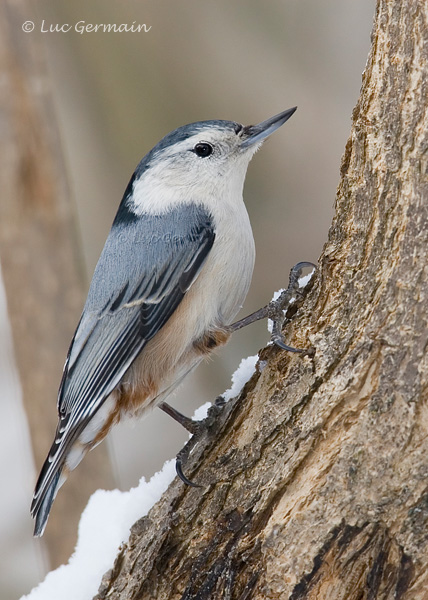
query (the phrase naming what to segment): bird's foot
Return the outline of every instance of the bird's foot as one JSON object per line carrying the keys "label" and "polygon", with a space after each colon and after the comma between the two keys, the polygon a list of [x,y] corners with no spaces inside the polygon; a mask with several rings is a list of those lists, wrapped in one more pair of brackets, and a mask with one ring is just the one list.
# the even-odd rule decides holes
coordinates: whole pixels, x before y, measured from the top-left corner
{"label": "bird's foot", "polygon": [[304,279],[302,284],[302,276],[304,268],[312,268],[311,276],[316,269],[316,265],[310,262],[298,262],[290,271],[289,284],[286,290],[282,291],[278,297],[267,305],[267,316],[272,322],[271,342],[281,348],[290,352],[299,353],[303,355],[313,355],[314,348],[304,349],[300,349],[292,347],[286,344],[282,331],[282,327],[285,320],[288,309],[297,301],[301,301],[307,292],[307,284],[310,280],[310,276],[305,283]]}
{"label": "bird's foot", "polygon": [[282,332],[282,327],[285,320],[288,309],[297,301],[301,301],[304,297],[308,289],[307,284],[310,278],[302,286],[302,273],[305,268],[311,268],[313,273],[317,268],[315,264],[306,261],[298,263],[291,269],[289,279],[289,284],[286,290],[282,291],[278,298],[272,300],[269,304],[248,316],[232,324],[231,329],[232,333],[256,321],[266,318],[272,319],[272,327],[271,342],[283,349],[291,352],[300,353],[303,355],[313,355],[315,349],[297,349],[286,344]]}
{"label": "bird's foot", "polygon": [[[171,416],[181,424],[189,431],[189,421],[193,430],[193,436],[180,452],[176,456],[176,472],[181,481],[186,485],[197,488],[202,487],[201,485],[195,483],[186,477],[183,470],[191,452],[204,433],[212,427],[219,412],[225,403],[223,397],[219,396],[215,401],[214,405],[210,408],[208,416],[203,421],[194,421],[183,415],[174,409],[170,410],[170,406],[166,404],[167,410],[165,410],[164,403],[161,406],[162,410]],[[176,418],[178,412],[179,419]],[[184,417],[184,423],[181,418]]]}

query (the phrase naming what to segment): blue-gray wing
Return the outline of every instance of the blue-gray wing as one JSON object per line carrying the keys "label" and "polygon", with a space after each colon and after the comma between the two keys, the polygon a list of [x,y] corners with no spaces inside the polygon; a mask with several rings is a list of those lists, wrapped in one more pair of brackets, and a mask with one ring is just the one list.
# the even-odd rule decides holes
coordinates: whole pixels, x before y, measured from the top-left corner
{"label": "blue-gray wing", "polygon": [[149,215],[130,219],[126,222],[115,222],[96,268],[82,316],[71,345],[65,366],[58,399],[59,423],[55,442],[40,475],[36,489],[35,500],[43,497],[43,488],[47,487],[64,461],[69,449],[149,340],[156,334],[171,316],[198,275],[214,243],[215,235],[212,219],[205,209],[191,203],[158,216]]}
{"label": "blue-gray wing", "polygon": [[[214,242],[215,235],[212,221],[209,214],[201,206],[186,205],[162,215],[143,217],[134,222],[114,226],[96,268],[81,320],[70,350],[59,395],[58,408],[61,415],[73,412],[79,420],[92,412],[92,404],[97,403],[100,397],[105,398],[115,387],[124,373],[145,345],[163,326],[172,314],[197,276]],[[83,403],[85,410],[76,410]]]}

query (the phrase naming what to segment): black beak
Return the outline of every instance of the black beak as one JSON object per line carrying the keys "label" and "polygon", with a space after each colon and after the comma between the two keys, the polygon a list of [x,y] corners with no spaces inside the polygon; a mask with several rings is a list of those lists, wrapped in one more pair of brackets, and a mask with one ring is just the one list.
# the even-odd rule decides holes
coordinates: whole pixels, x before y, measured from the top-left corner
{"label": "black beak", "polygon": [[266,139],[269,136],[281,126],[293,115],[297,108],[298,107],[293,107],[256,125],[252,125],[244,127],[242,133],[243,137],[243,141],[240,148],[247,148]]}

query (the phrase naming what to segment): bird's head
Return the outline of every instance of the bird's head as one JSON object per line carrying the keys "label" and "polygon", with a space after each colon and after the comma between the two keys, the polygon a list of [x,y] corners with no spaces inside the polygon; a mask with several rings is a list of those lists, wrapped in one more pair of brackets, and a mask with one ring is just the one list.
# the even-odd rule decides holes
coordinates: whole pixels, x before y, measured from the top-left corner
{"label": "bird's head", "polygon": [[295,111],[296,106],[256,125],[244,126],[236,122],[219,120],[203,121],[183,126],[166,135],[143,159],[138,166],[134,175],[132,201],[134,213],[146,211],[149,205],[152,210],[167,208],[168,204],[178,201],[182,195],[183,201],[203,199],[207,195],[221,196],[226,193],[241,193],[248,164],[252,157],[263,141],[288,120]]}

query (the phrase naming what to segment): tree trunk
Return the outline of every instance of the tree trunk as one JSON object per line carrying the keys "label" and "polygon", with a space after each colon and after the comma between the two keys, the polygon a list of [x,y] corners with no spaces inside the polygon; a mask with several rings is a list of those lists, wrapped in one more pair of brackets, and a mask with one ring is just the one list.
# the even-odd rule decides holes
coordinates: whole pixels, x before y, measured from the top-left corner
{"label": "tree trunk", "polygon": [[204,487],[190,488],[175,480],[158,504],[134,526],[128,543],[121,549],[112,570],[105,575],[97,599],[285,599],[385,599],[420,600],[428,598],[428,329],[427,325],[428,285],[428,3],[414,0],[378,0],[371,49],[343,161],[334,218],[312,290],[289,327],[289,343],[298,347],[315,346],[316,356],[302,358],[269,346],[261,352],[257,370],[237,400],[230,401],[193,453],[186,468],[187,475]]}
{"label": "tree trunk", "polygon": [[[78,259],[75,228],[54,112],[52,108],[43,56],[35,34],[23,32],[22,25],[33,14],[26,0],[3,0],[0,4],[0,61],[2,73],[0,103],[1,150],[0,173],[1,198],[0,209],[0,255],[16,358],[20,374],[24,402],[29,422],[37,468],[41,467],[54,436],[57,421],[56,395],[67,350],[83,304],[82,269]],[[67,560],[74,546],[78,520],[89,494],[98,488],[113,483],[106,447],[86,460],[78,479],[67,484],[67,493],[58,496],[45,537],[53,567]]]}

